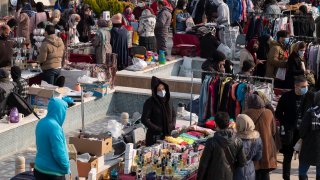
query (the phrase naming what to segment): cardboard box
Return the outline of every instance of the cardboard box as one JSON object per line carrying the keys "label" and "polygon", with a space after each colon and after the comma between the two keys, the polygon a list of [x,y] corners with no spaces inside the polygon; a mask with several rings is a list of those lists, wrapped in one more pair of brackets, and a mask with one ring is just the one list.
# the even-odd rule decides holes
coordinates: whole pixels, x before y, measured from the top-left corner
{"label": "cardboard box", "polygon": [[29,97],[29,101],[31,105],[35,106],[42,107],[46,108],[48,105],[49,99],[52,97],[57,97],[61,94],[55,89],[49,89],[41,87],[29,87],[28,94],[30,95]]}
{"label": "cardboard box", "polygon": [[93,92],[93,96],[100,97],[106,96],[108,92],[107,91],[107,87],[110,85],[107,83],[103,83],[105,84],[81,84],[81,86],[84,91],[88,91]]}
{"label": "cardboard box", "polygon": [[77,151],[74,145],[72,144],[68,144],[67,147],[68,145],[68,149],[69,159],[73,159],[73,160],[77,161]]}
{"label": "cardboard box", "polygon": [[108,153],[112,151],[112,137],[107,138],[103,140],[92,140],[84,138],[74,137],[70,137],[69,139],[69,143],[74,145],[78,153],[89,153],[97,156],[101,156]]}
{"label": "cardboard box", "polygon": [[80,161],[77,161],[77,165],[78,173],[79,177],[86,177],[87,179],[88,175],[88,174],[92,168],[97,168],[97,172],[98,170],[98,159],[94,157],[95,158],[91,158],[89,162],[85,163]]}

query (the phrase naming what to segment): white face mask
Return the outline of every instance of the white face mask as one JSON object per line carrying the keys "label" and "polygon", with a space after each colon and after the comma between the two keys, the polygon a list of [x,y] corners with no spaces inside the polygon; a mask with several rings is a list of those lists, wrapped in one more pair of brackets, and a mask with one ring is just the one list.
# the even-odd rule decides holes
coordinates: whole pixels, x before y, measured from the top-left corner
{"label": "white face mask", "polygon": [[184,11],[186,8],[186,6],[184,6],[183,9]]}
{"label": "white face mask", "polygon": [[164,90],[160,91],[158,91],[157,94],[159,97],[165,97],[166,93],[166,91]]}
{"label": "white face mask", "polygon": [[298,51],[299,57],[304,57],[304,55],[305,51]]}
{"label": "white face mask", "polygon": [[144,8],[144,4],[142,3],[138,3],[138,6],[142,8],[143,6]]}

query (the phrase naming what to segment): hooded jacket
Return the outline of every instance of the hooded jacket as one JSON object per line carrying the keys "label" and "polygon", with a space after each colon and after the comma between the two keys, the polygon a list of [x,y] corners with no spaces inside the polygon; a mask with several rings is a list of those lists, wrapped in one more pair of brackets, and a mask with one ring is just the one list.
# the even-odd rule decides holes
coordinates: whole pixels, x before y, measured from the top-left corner
{"label": "hooded jacket", "polygon": [[217,16],[216,21],[218,24],[225,25],[230,25],[230,14],[228,5],[222,0],[208,0],[211,1],[217,6],[218,6],[217,10],[218,18]]}
{"label": "hooded jacket", "polygon": [[251,118],[255,125],[255,130],[259,132],[261,137],[263,146],[262,151],[262,159],[254,162],[256,171],[257,170],[262,169],[273,169],[277,168],[277,161],[276,156],[277,150],[273,136],[275,135],[276,131],[276,127],[274,118],[272,112],[268,109],[264,109],[265,105],[263,100],[257,95],[255,94],[251,94],[253,95],[248,96],[248,110],[244,111],[244,114],[248,115]]}
{"label": "hooded jacket", "polygon": [[60,99],[54,98],[49,100],[48,108],[48,112],[45,118],[41,119],[38,123],[36,127],[36,143],[37,151],[35,161],[35,169],[42,173],[52,175],[59,176],[63,176],[70,172],[69,161],[69,156],[68,156],[66,140],[62,126],[65,120],[67,108],[68,107],[67,103]]}
{"label": "hooded jacket", "polygon": [[141,17],[140,17],[138,30],[139,36],[144,37],[153,37],[155,36],[154,32],[156,23],[156,18],[150,11],[146,11],[145,10],[146,14],[142,13]]}
{"label": "hooded jacket", "polygon": [[64,52],[64,44],[61,38],[60,38],[55,35],[50,35],[45,39],[40,48],[40,52],[37,58],[38,61],[40,62],[42,70],[54,69],[61,68],[62,64],[61,66],[62,59]]}
{"label": "hooded jacket", "polygon": [[[147,132],[146,141],[147,146],[153,145],[157,140],[162,139],[166,136],[170,135],[171,131],[175,129],[176,121],[176,113],[170,99],[170,95],[169,86],[165,83],[156,77],[154,75],[151,80],[152,97],[148,98],[145,102],[143,108],[142,118],[141,119],[143,124],[148,128]],[[165,88],[166,93],[164,99],[160,98],[157,94],[157,88],[159,84],[163,84]]]}
{"label": "hooded jacket", "polygon": [[267,60],[266,77],[275,78],[278,68],[286,68],[287,64],[286,65],[287,59],[287,58],[285,55],[285,50],[283,46],[283,45],[276,41],[274,41],[273,43],[272,41],[271,47],[268,54]]}
{"label": "hooded jacket", "polygon": [[[222,130],[215,133],[213,137],[208,139],[206,143],[205,148],[202,155],[198,169],[197,180],[233,180],[233,171],[231,167],[235,167],[235,168],[244,166],[246,162],[246,158],[243,151],[243,145],[241,139],[237,138],[230,128],[225,130]],[[230,165],[230,161],[234,163]],[[225,152],[229,153],[227,156]],[[228,157],[230,157],[228,161]]]}

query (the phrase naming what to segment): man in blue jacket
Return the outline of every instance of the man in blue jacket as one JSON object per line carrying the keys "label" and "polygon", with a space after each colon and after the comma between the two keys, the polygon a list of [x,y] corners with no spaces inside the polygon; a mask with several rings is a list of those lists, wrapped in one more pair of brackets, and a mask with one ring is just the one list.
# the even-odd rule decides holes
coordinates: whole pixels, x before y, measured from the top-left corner
{"label": "man in blue jacket", "polygon": [[67,103],[60,99],[53,98],[49,100],[48,108],[48,112],[45,118],[41,119],[38,123],[36,129],[36,144],[37,150],[35,162],[35,168],[34,172],[36,180],[65,180],[65,175],[70,173],[69,159],[68,154],[66,141],[62,126],[65,120],[67,107],[68,107]]}

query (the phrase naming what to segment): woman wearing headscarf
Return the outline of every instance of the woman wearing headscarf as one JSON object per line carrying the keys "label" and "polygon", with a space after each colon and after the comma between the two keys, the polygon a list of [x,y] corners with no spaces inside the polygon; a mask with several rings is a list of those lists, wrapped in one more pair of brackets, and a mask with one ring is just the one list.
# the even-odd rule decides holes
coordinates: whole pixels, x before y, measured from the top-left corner
{"label": "woman wearing headscarf", "polygon": [[167,136],[171,135],[171,131],[175,129],[176,121],[176,113],[172,104],[170,96],[169,86],[158,78],[153,76],[151,80],[151,86],[152,96],[146,100],[143,107],[143,111],[141,119],[142,123],[148,128],[146,138],[146,146],[150,146],[154,144],[159,140],[163,140]]}
{"label": "woman wearing headscarf", "polygon": [[[267,56],[269,52],[270,48],[269,46],[270,44],[273,40],[271,36],[269,35],[264,35],[258,38],[259,44],[259,45],[258,49],[256,53],[257,55],[257,59],[262,60],[267,60]],[[256,70],[257,74],[255,75],[263,77],[265,76],[266,68],[266,63],[257,65]]]}
{"label": "woman wearing headscarf", "polygon": [[141,18],[140,16],[138,31],[139,35],[139,44],[140,46],[144,46],[147,50],[147,51],[151,51],[156,52],[156,41],[154,32],[156,21],[156,17],[152,14],[150,10],[146,9],[142,12]]}
{"label": "woman wearing headscarf", "polygon": [[257,161],[261,159],[262,155],[262,140],[261,140],[259,132],[255,130],[255,126],[254,123],[250,117],[245,114],[239,114],[236,119],[237,135],[237,137],[241,138],[243,144],[243,148],[245,155],[247,161],[244,167],[240,167],[236,168],[234,176],[234,180],[255,180],[255,169],[253,161]]}
{"label": "woman wearing headscarf", "polygon": [[129,25],[130,25],[131,22],[135,22],[135,17],[130,6],[126,6],[124,9],[123,14],[124,19],[126,23],[124,24]]}
{"label": "woman wearing headscarf", "polygon": [[48,14],[45,11],[44,6],[42,2],[37,2],[36,5],[37,14],[36,12],[33,16],[30,17],[30,32],[32,33],[35,28],[36,30],[36,28],[39,23],[47,21],[49,18]]}
{"label": "woman wearing headscarf", "polygon": [[81,19],[78,26],[77,25],[77,29],[78,31],[80,36],[79,37],[80,42],[86,42],[90,41],[91,30],[91,26],[95,25],[95,23],[92,16],[92,12],[91,8],[88,4],[84,4],[84,5],[81,10],[80,15]]}
{"label": "woman wearing headscarf", "polygon": [[250,117],[253,121],[255,125],[255,129],[259,132],[262,140],[263,148],[262,155],[262,159],[254,162],[256,171],[256,179],[259,180],[269,179],[270,177],[269,172],[277,168],[277,162],[276,155],[277,151],[274,139],[273,138],[276,132],[276,127],[273,114],[270,110],[265,108],[265,104],[263,100],[259,96],[255,94],[249,94],[247,98],[247,103],[248,109],[243,113]]}
{"label": "woman wearing headscarf", "polygon": [[77,27],[80,20],[81,19],[79,15],[77,14],[72,14],[69,19],[68,23],[69,29],[69,36],[68,36],[70,44],[71,43],[78,43],[79,41],[79,34],[77,30]]}
{"label": "woman wearing headscarf", "polygon": [[172,17],[173,21],[173,27],[174,33],[179,32],[183,32],[185,31],[187,27],[186,25],[186,21],[190,16],[186,9],[187,5],[187,0],[178,0],[177,6],[176,9],[175,9]]}
{"label": "woman wearing headscarf", "polygon": [[128,35],[127,37],[128,31],[122,25],[122,16],[119,12],[118,14],[115,14],[111,19],[113,26],[113,27],[111,30],[111,39],[112,53],[118,54],[117,65],[118,70],[122,70],[129,66],[129,58],[128,39]]}
{"label": "woman wearing headscarf", "polygon": [[51,17],[51,22],[53,25],[57,25],[60,21],[61,17],[61,13],[60,10],[57,9],[53,11]]}
{"label": "woman wearing headscarf", "polygon": [[109,23],[108,21],[101,19],[98,22],[98,26],[99,28],[93,41],[93,46],[95,47],[96,61],[97,64],[105,64],[106,58],[106,54],[108,53],[112,53],[112,48],[110,43],[111,35],[109,31],[109,27],[112,26],[111,22]]}
{"label": "woman wearing headscarf", "polygon": [[261,62],[257,59],[257,55],[256,53],[259,47],[259,43],[257,39],[253,39],[251,40],[250,40],[248,44],[247,44],[245,48],[240,51],[240,69],[242,68],[244,60],[245,61],[251,61],[256,65]]}
{"label": "woman wearing headscarf", "polygon": [[296,76],[303,76],[306,74],[311,73],[309,72],[311,71],[306,69],[306,64],[304,60],[304,56],[306,49],[306,44],[303,42],[299,42],[293,46],[293,51],[289,56],[287,63],[287,69],[285,81],[287,86],[285,87],[289,89],[294,89],[294,80]]}

